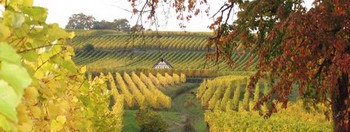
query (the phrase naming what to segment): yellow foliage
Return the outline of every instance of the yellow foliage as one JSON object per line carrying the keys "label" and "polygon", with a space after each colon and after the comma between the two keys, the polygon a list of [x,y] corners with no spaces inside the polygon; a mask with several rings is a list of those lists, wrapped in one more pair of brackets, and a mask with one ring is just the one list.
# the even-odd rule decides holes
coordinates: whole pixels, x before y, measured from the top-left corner
{"label": "yellow foliage", "polygon": [[50,126],[51,132],[54,132],[59,131],[63,129],[63,125],[64,125],[66,121],[66,117],[64,116],[59,116],[54,120],[52,121]]}

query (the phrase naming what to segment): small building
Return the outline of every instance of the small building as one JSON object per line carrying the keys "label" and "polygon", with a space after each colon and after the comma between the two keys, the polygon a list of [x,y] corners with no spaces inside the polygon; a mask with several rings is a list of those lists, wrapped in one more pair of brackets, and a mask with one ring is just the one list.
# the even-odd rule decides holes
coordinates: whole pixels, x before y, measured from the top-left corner
{"label": "small building", "polygon": [[171,63],[169,63],[162,58],[152,67],[155,69],[173,69],[173,67],[169,64]]}

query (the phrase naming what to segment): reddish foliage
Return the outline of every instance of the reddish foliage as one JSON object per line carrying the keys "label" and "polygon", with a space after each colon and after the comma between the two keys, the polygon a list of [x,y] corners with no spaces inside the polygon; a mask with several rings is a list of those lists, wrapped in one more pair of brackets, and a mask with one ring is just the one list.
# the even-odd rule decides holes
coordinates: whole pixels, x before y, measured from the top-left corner
{"label": "reddish foliage", "polygon": [[[345,104],[345,108],[335,114],[333,109],[339,109],[332,105],[334,117],[336,131],[344,130],[349,131],[349,111],[350,105],[345,103],[350,97],[349,91],[345,94],[345,98],[337,98],[341,96],[339,92],[344,88],[350,91],[349,80],[343,81],[344,75],[349,77],[350,69],[350,34],[349,30],[350,10],[350,1],[334,0],[322,1],[309,11],[301,10],[297,10],[290,13],[286,19],[276,22],[273,28],[268,34],[263,46],[258,49],[260,65],[259,69],[260,73],[269,73],[270,78],[278,78],[274,84],[271,93],[275,99],[283,103],[283,107],[287,107],[285,105],[288,100],[286,97],[290,94],[293,82],[299,85],[299,92],[303,97],[306,92],[314,91],[309,98],[314,98],[313,103],[322,102],[328,102],[329,95],[339,100],[332,100],[332,104],[338,101]],[[271,95],[267,95],[256,105],[259,106],[272,96]],[[274,50],[279,51],[278,55],[270,51]],[[271,49],[278,43],[277,49]],[[274,107],[269,112],[275,112]],[[256,79],[251,81],[254,83],[258,80]],[[336,122],[338,117],[340,122]],[[237,36],[244,40],[241,36]],[[345,87],[340,86],[345,84]]]}
{"label": "reddish foliage", "polygon": [[[335,131],[350,131],[349,125],[350,115],[350,84],[350,0],[315,0],[313,9],[306,10],[303,6],[300,0],[261,0],[253,1],[229,0],[218,12],[217,20],[208,27],[215,32],[216,36],[210,39],[208,47],[215,46],[215,51],[207,56],[209,58],[230,60],[231,56],[237,49],[242,50],[254,51],[258,54],[259,65],[257,73],[251,78],[250,89],[252,89],[257,81],[261,78],[266,78],[271,80],[272,90],[257,103],[256,108],[261,106],[265,101],[270,103],[269,112],[266,117],[277,111],[276,107],[276,101],[281,102],[283,107],[287,107],[288,97],[292,90],[292,86],[296,85],[299,89],[299,94],[307,100],[311,100],[310,104],[313,105],[320,102],[332,105],[332,112],[335,129]],[[174,0],[173,6],[178,14],[178,19],[186,19],[190,20],[191,17],[184,18],[184,11],[196,14],[200,12],[196,7],[197,0],[178,0]],[[240,10],[236,11],[238,19],[232,24],[226,23],[235,4],[239,5]],[[201,4],[206,4],[206,0],[199,0]],[[208,14],[208,8],[204,11]],[[229,62],[229,64],[234,64],[234,62]]]}

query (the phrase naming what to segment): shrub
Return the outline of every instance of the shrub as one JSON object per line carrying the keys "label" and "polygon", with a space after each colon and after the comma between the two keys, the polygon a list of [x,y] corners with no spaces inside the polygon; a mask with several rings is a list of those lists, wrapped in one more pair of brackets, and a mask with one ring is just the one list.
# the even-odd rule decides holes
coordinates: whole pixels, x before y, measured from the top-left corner
{"label": "shrub", "polygon": [[146,107],[140,107],[140,108],[136,116],[136,120],[140,128],[140,132],[162,132],[167,131],[168,126],[166,122],[164,121],[163,120],[161,116],[150,108]]}
{"label": "shrub", "polygon": [[93,44],[85,44],[83,48],[83,51],[87,51],[87,52],[91,51],[95,51],[93,50],[95,49]]}

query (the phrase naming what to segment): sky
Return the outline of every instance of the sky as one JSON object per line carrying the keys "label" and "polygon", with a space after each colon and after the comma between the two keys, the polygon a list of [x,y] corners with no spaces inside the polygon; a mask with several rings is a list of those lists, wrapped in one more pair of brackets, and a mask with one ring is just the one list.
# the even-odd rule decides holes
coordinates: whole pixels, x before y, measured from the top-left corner
{"label": "sky", "polygon": [[[91,15],[95,17],[97,21],[104,20],[111,21],[115,19],[121,19],[123,18],[128,19],[131,25],[135,25],[138,17],[137,15],[133,15],[129,12],[132,8],[128,0],[34,0],[34,5],[45,7],[49,9],[49,12],[47,20],[48,23],[58,23],[61,27],[65,27],[69,20],[69,18],[72,14],[83,13],[87,15]],[[186,27],[185,31],[210,31],[207,27],[214,21],[204,14],[202,14],[193,18],[189,23],[185,21]],[[181,31],[179,24],[182,21],[177,20],[175,13],[171,12],[169,18],[162,17],[158,18],[159,20],[159,25],[158,30],[162,30]],[[226,0],[215,0],[210,3],[211,8],[211,12],[220,8],[220,7]],[[149,27],[149,22],[143,25],[146,29],[150,28],[155,29],[154,26]],[[163,14],[158,16],[164,16]],[[143,17],[147,17],[146,15]]]}
{"label": "sky", "polygon": [[[115,19],[121,19],[123,18],[128,19],[131,25],[135,25],[138,17],[137,15],[132,15],[132,13],[126,10],[133,10],[128,0],[34,0],[34,5],[48,8],[49,13],[48,14],[47,23],[58,23],[63,29],[69,20],[69,18],[72,14],[83,13],[87,15],[91,15],[95,17],[97,21],[104,20],[111,21]],[[180,21],[176,19],[176,15],[174,12],[170,12],[169,18],[165,18],[164,15],[158,15],[163,17],[158,18],[159,24],[158,30],[165,31],[184,31],[182,30],[191,31],[210,31],[208,27],[213,21],[213,19],[205,15],[204,13],[192,18],[191,22],[185,22],[186,26],[186,29],[181,29],[179,26]],[[219,9],[227,0],[208,0],[210,7],[210,13],[211,15]],[[151,28],[154,30],[155,26],[149,27],[149,22],[144,24],[145,29]],[[311,5],[311,0],[305,0],[307,4],[305,5]],[[234,17],[233,18],[229,21],[233,21]],[[164,10],[163,8],[159,10]]]}

